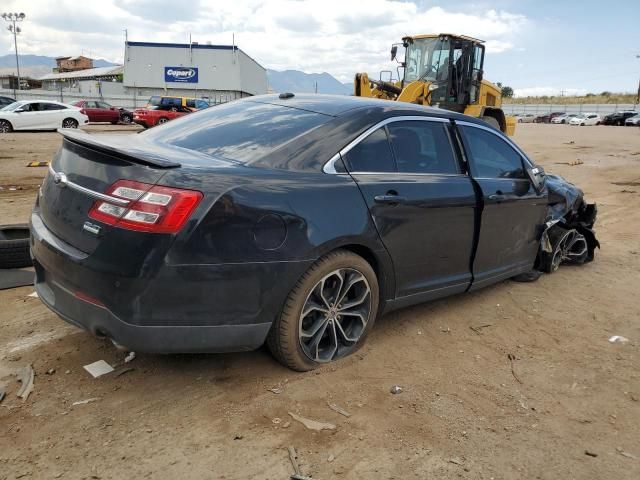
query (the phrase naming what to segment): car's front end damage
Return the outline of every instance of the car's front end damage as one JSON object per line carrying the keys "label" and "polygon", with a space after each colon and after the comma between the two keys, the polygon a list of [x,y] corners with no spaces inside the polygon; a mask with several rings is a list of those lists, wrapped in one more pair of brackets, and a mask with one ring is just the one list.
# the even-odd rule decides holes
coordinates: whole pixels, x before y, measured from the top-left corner
{"label": "car's front end damage", "polygon": [[581,189],[561,177],[556,175],[546,174],[545,179],[546,187],[549,193],[548,216],[542,234],[539,256],[536,263],[538,270],[549,273],[555,272],[561,264],[579,265],[593,261],[595,248],[600,246],[593,229],[597,214],[597,207],[595,203],[586,203]]}

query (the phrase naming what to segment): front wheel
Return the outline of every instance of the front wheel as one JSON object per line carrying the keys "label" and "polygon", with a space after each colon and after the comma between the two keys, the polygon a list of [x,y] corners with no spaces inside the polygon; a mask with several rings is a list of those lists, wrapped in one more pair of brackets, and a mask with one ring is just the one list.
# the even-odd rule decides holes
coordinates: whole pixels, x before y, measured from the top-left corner
{"label": "front wheel", "polygon": [[280,315],[273,324],[267,339],[269,349],[279,362],[295,371],[308,371],[327,363],[341,359],[355,352],[364,342],[376,319],[379,301],[379,288],[376,275],[369,263],[359,256],[349,251],[338,250],[323,257],[313,264],[294,286],[287,299]]}
{"label": "front wheel", "polygon": [[493,117],[487,116],[482,116],[481,119],[482,120],[486,123],[498,130],[501,130],[498,120]]}
{"label": "front wheel", "polygon": [[63,120],[62,124],[62,128],[78,128],[78,124],[79,125],[77,120],[71,118],[67,118]]}

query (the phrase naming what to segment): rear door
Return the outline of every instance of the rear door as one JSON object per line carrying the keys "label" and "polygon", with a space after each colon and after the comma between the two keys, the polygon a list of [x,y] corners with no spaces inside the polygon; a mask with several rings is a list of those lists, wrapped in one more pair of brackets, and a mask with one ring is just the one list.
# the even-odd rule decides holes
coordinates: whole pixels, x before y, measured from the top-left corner
{"label": "rear door", "polygon": [[473,240],[476,199],[472,183],[469,177],[461,171],[451,146],[448,132],[449,124],[447,120],[424,117],[396,117],[374,130],[357,144],[348,147],[343,157],[350,173],[360,188],[382,240],[393,260],[396,280],[396,296],[399,302],[413,303],[467,290],[471,279],[470,262]]}
{"label": "rear door", "polygon": [[86,101],[84,107],[84,109],[91,122],[99,122],[103,121],[101,113],[95,101]]}
{"label": "rear door", "polygon": [[96,102],[99,108],[101,115],[103,119],[102,121],[109,122],[115,122],[119,121],[119,111],[108,104],[104,102]]}
{"label": "rear door", "polygon": [[474,280],[472,290],[505,278],[509,278],[532,268],[538,251],[542,226],[547,214],[547,191],[537,192],[533,186],[526,171],[527,162],[521,153],[498,132],[490,128],[466,122],[456,122],[461,132],[472,175],[481,190],[483,203],[478,243],[473,266]]}

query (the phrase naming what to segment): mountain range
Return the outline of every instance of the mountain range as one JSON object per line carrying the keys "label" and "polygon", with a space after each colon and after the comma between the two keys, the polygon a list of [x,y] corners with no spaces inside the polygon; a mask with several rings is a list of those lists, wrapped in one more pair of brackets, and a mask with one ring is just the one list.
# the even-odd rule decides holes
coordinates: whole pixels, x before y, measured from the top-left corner
{"label": "mountain range", "polygon": [[[351,94],[353,88],[351,83],[342,83],[330,74],[325,72],[321,73],[307,73],[295,70],[279,71],[268,69],[267,75],[270,91],[277,92],[312,93],[337,94],[347,95]],[[37,78],[52,72],[52,68],[56,66],[55,57],[27,54],[19,55],[21,76]],[[15,74],[15,56],[11,54],[0,56],[0,74]],[[97,59],[93,61],[94,67],[103,67],[117,65],[102,59]]]}

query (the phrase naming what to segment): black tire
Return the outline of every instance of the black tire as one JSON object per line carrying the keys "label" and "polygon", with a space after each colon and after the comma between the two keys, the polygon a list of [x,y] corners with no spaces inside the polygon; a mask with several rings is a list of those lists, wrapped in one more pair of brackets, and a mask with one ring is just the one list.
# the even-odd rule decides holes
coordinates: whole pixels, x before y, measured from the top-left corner
{"label": "black tire", "polygon": [[0,120],[0,134],[3,133],[11,133],[13,130],[12,124],[9,121],[5,120]]}
{"label": "black tire", "polygon": [[496,118],[488,116],[483,116],[479,118],[492,127],[500,131],[501,129],[500,124]]}
{"label": "black tire", "polygon": [[165,117],[162,117],[158,119],[157,124],[158,125],[166,123],[170,120],[169,119]]}
{"label": "black tire", "polygon": [[78,121],[72,118],[65,118],[62,123],[62,128],[78,128],[79,124]]}
{"label": "black tire", "polygon": [[[337,250],[324,256],[314,263],[303,275],[293,288],[286,300],[280,315],[274,322],[267,338],[267,345],[272,354],[281,364],[295,371],[308,371],[352,354],[361,347],[374,324],[378,312],[379,300],[379,288],[376,274],[368,262],[354,253],[344,250]],[[324,361],[315,361],[304,351],[301,338],[304,319],[308,319],[308,314],[303,319],[302,312],[319,285],[324,290],[324,281],[343,269],[363,277],[369,289],[363,298],[369,295],[367,302],[369,313],[365,324],[354,343],[348,344],[338,340],[334,332],[336,344],[335,355]],[[336,332],[333,322],[348,330],[338,314],[335,320],[328,319],[330,314],[319,314],[320,322],[327,324],[321,336],[323,339],[330,324]]]}
{"label": "black tire", "polygon": [[0,226],[0,268],[4,269],[13,268],[20,268],[32,266],[32,262],[29,250],[29,227],[25,224],[20,224],[16,225],[8,225]]}
{"label": "black tire", "polygon": [[537,270],[532,270],[528,272],[522,273],[511,278],[514,281],[522,283],[528,283],[537,281],[544,272]]}
{"label": "black tire", "polygon": [[120,118],[121,123],[126,124],[131,124],[132,120],[132,116],[130,114],[126,113],[124,114],[122,114]]}
{"label": "black tire", "polygon": [[553,273],[558,270],[561,264],[576,265],[581,265],[589,261],[589,252],[587,240],[582,234],[575,229],[562,227],[557,224],[549,229],[548,234],[549,241],[552,248],[552,252],[542,252],[540,259],[540,264],[539,269],[546,273]]}

